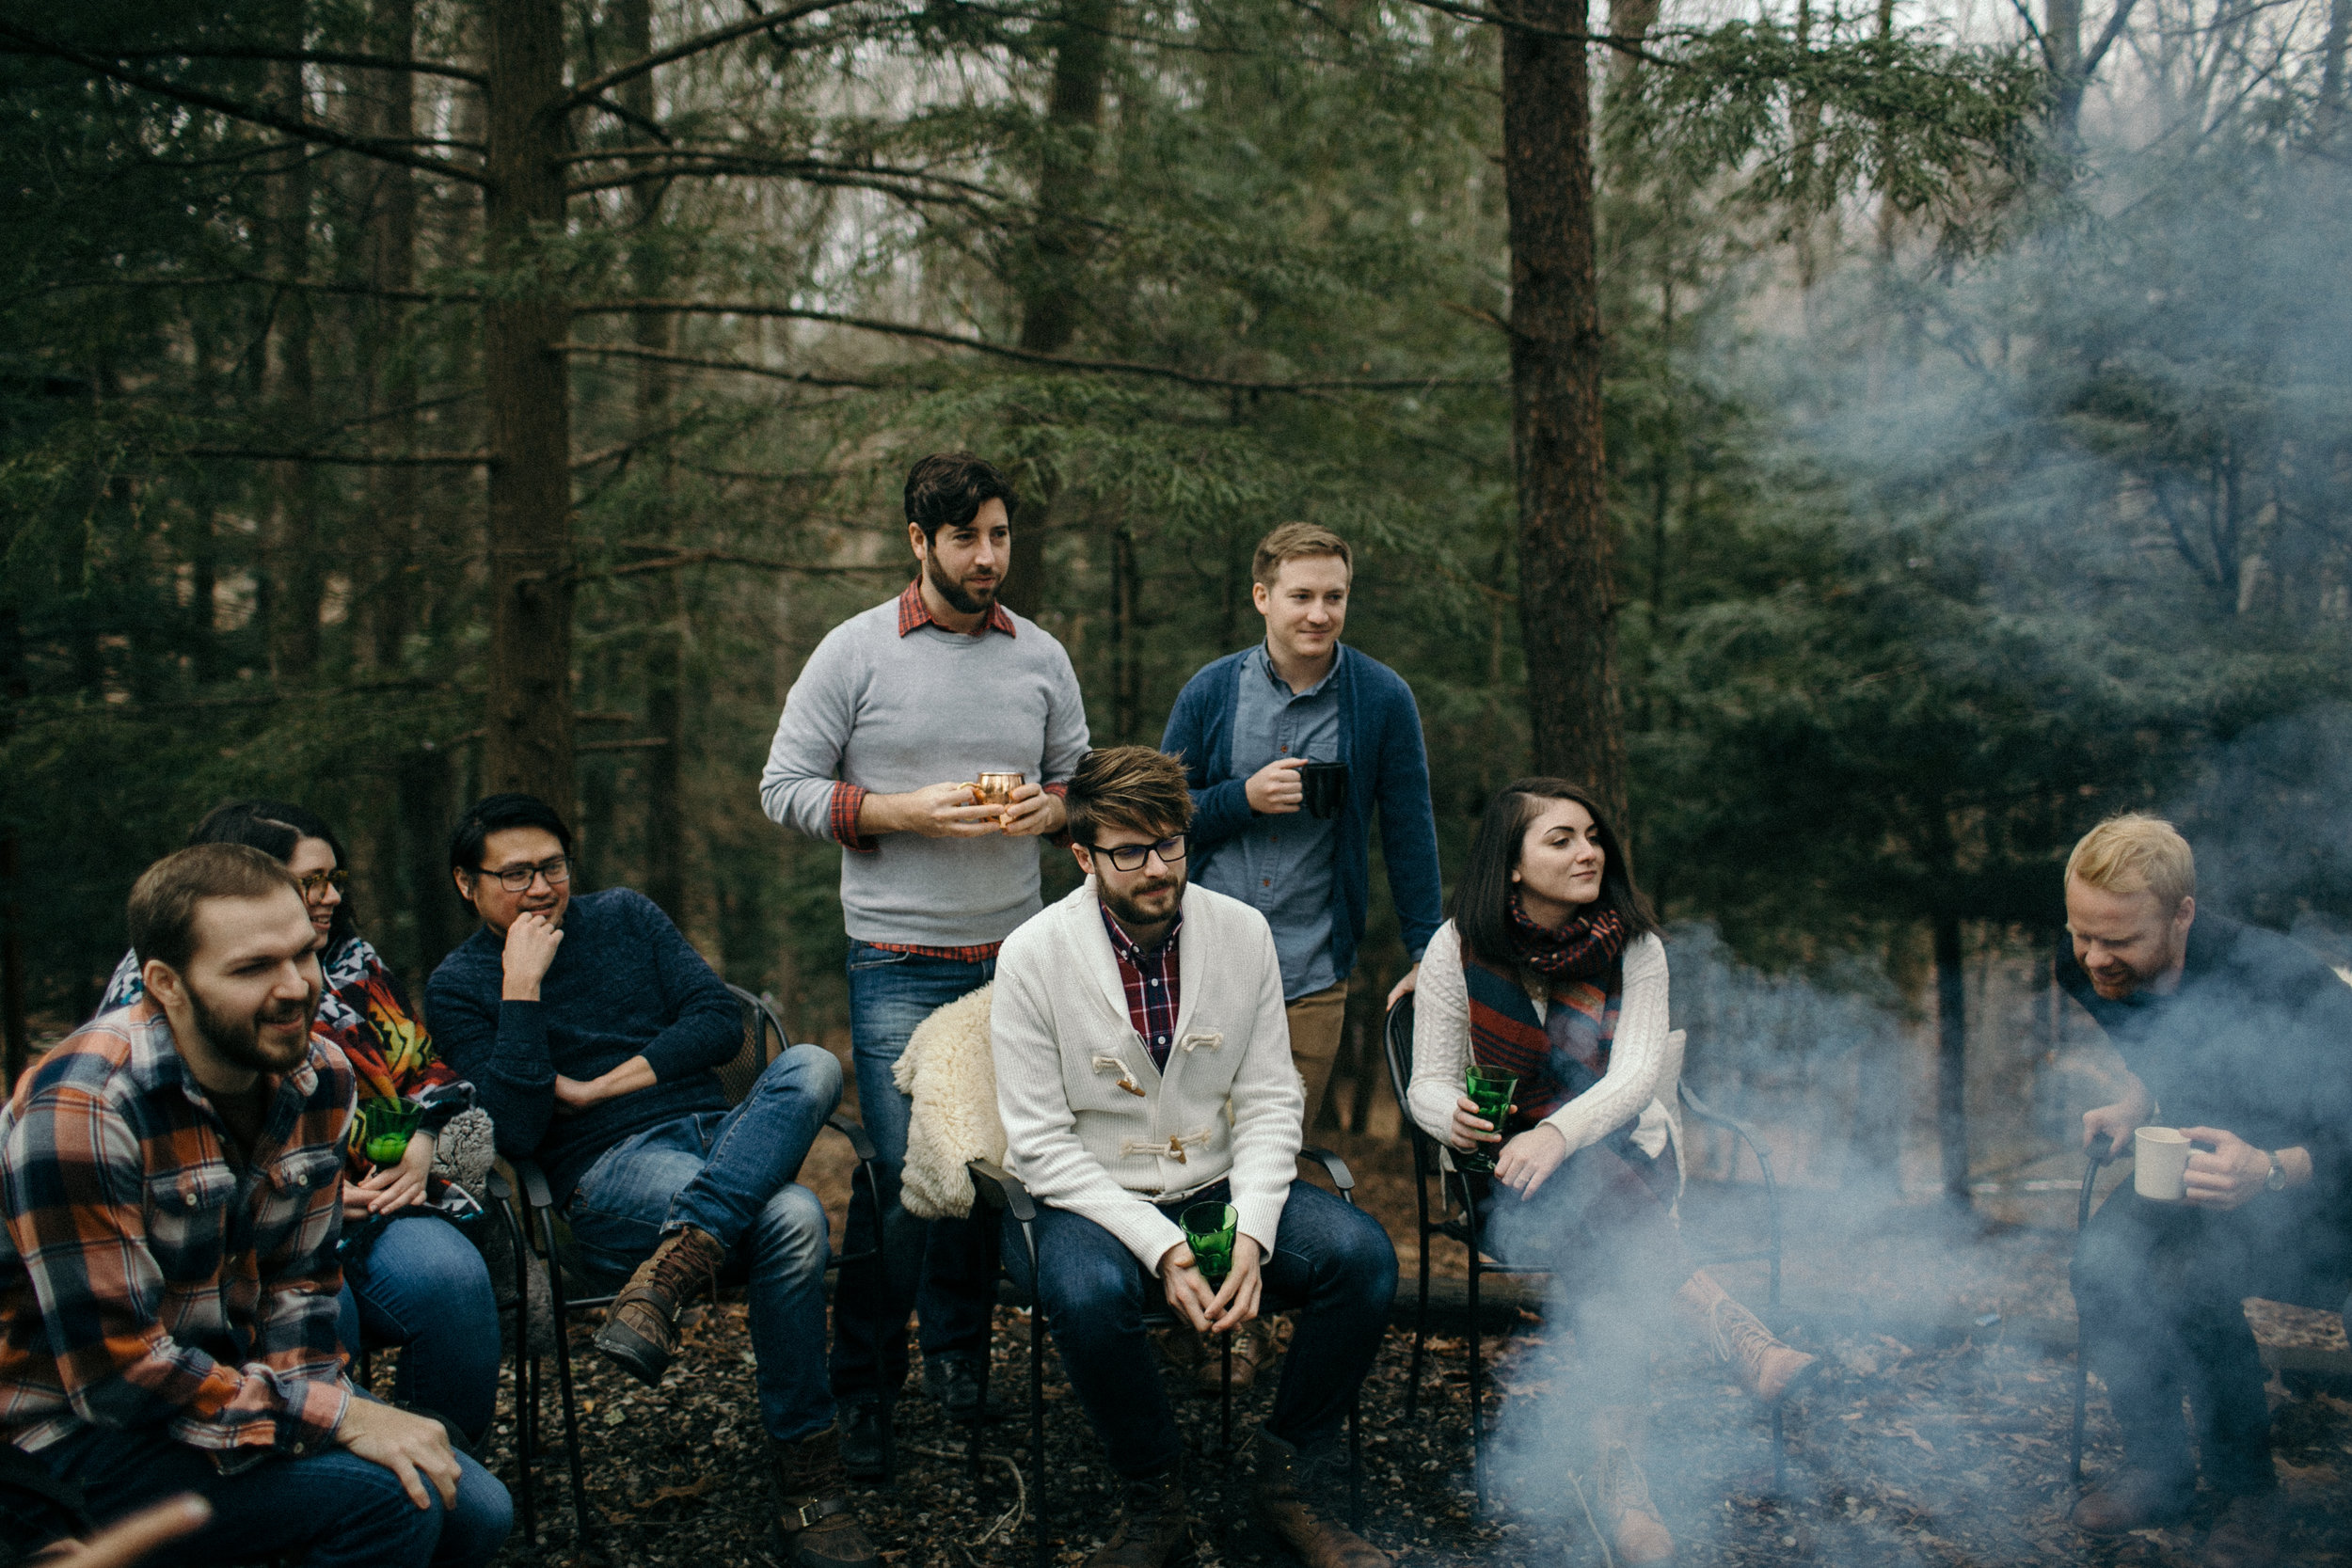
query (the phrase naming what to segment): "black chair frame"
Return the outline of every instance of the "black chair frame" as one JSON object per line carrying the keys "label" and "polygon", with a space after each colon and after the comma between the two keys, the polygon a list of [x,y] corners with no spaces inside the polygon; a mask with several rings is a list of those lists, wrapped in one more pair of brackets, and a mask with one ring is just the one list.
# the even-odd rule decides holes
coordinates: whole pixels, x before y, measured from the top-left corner
{"label": "black chair frame", "polygon": [[[1025,1292],[1004,1276],[1016,1304],[1030,1311],[1028,1400],[1030,1466],[1033,1479],[1029,1498],[1033,1568],[1043,1568],[1049,1556],[1045,1477],[1044,1373],[1048,1323],[1033,1289]],[[1038,1205],[1024,1184],[1002,1166],[977,1159],[968,1164],[978,1204],[998,1215],[1009,1214],[1020,1228],[1033,1283],[1039,1275],[1035,1227]],[[1348,1417],[1351,1528],[1362,1529],[1360,1393],[1351,1402]],[[1230,1470],[1233,1449],[1232,1429],[1231,1336],[1226,1336],[1223,1348],[1220,1425],[1220,1462],[1225,1467],[1225,1485],[1219,1501],[1230,1496]],[[1298,1157],[1320,1164],[1343,1200],[1355,1207],[1355,1180],[1339,1154],[1309,1147]],[[1180,1320],[1163,1305],[1144,1314],[1146,1329],[1182,1327]],[[968,1436],[968,1452],[976,1484],[980,1467],[977,1422]],[[986,1227],[991,1247],[997,1246],[1002,1224]],[[981,1368],[984,1410],[988,1364],[984,1357]],[[1223,1508],[1219,1518],[1231,1517],[1231,1508]]]}
{"label": "black chair frame", "polygon": [[[578,1539],[584,1542],[592,1535],[569,1340],[564,1329],[570,1316],[610,1307],[617,1292],[576,1296],[567,1294],[556,1234],[557,1209],[546,1174],[534,1160],[509,1161],[524,1204],[518,1220],[512,1202],[514,1189],[493,1173],[490,1193],[515,1232],[516,1266],[516,1447],[520,1475],[516,1496],[525,1540],[536,1535],[534,1459],[540,1448],[539,1403],[542,1388],[538,1356],[529,1350],[526,1246],[539,1250],[547,1267],[554,1325],[554,1355],[564,1426],[564,1434]],[[780,1054],[788,1037],[773,1009],[759,996],[730,983],[727,988],[743,1010],[746,1048],[719,1072],[731,1102],[739,1102],[762,1070]],[[850,1177],[852,1187],[863,1181],[869,1199],[878,1194],[875,1146],[856,1120],[837,1114],[828,1117],[825,1125],[848,1140],[856,1163]],[[842,1252],[830,1258],[828,1270],[879,1259],[879,1249]]]}
{"label": "black chair frame", "polygon": [[[1387,1066],[1412,1150],[1417,1204],[1418,1285],[1406,1410],[1408,1421],[1418,1412],[1428,1320],[1431,1237],[1440,1234],[1464,1244],[1467,1260],[1466,1304],[1469,1403],[1474,1491],[1481,1510],[1489,1502],[1485,1464],[1484,1381],[1479,1286],[1483,1275],[1531,1275],[1552,1272],[1542,1267],[1488,1259],[1484,1249],[1482,1207],[1486,1178],[1455,1169],[1441,1145],[1420,1128],[1411,1114],[1413,999],[1409,993],[1391,1007],[1383,1036]],[[1783,1227],[1780,1201],[1769,1153],[1752,1126],[1711,1109],[1679,1078],[1677,1085],[1683,1109],[1692,1118],[1727,1131],[1755,1156],[1761,1173],[1767,1210],[1767,1238],[1759,1247],[1692,1253],[1695,1266],[1764,1260],[1770,1267],[1768,1311],[1780,1307]],[[1771,1415],[1775,1489],[1785,1486],[1784,1419],[1777,1405]],[[1432,1219],[1431,1179],[1436,1178],[1440,1213]]]}

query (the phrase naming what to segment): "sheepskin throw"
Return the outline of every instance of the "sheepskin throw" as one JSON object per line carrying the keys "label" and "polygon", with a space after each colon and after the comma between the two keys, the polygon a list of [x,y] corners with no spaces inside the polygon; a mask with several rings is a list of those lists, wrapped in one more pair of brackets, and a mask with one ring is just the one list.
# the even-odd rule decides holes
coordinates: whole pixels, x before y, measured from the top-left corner
{"label": "sheepskin throw", "polygon": [[907,1212],[924,1219],[968,1216],[974,1197],[966,1162],[976,1159],[1002,1162],[1008,1142],[999,1116],[991,1031],[993,984],[938,1008],[916,1028],[893,1069],[894,1082],[913,1101],[900,1198]]}

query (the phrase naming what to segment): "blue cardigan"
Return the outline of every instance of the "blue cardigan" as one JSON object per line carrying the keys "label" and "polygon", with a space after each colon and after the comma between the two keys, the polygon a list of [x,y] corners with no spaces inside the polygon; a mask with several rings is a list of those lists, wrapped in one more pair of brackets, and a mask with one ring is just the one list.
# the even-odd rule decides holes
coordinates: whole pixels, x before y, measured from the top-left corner
{"label": "blue cardigan", "polygon": [[[1441,880],[1423,737],[1414,699],[1406,681],[1377,660],[1342,643],[1335,673],[1342,717],[1339,759],[1350,765],[1349,787],[1338,826],[1333,883],[1333,963],[1341,977],[1351,974],[1366,922],[1369,882],[1369,820],[1378,807],[1389,883],[1406,951],[1416,963],[1443,919]],[[1254,815],[1245,796],[1246,780],[1232,773],[1232,737],[1244,651],[1216,660],[1197,673],[1177,696],[1160,748],[1184,758],[1196,808],[1191,838],[1204,851],[1244,832]]]}

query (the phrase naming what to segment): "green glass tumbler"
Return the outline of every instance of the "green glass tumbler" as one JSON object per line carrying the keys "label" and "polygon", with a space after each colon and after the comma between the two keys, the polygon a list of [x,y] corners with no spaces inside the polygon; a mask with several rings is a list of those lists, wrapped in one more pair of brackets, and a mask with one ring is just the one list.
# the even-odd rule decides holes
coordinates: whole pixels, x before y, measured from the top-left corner
{"label": "green glass tumbler", "polygon": [[[1500,1132],[1505,1127],[1518,1080],[1516,1075],[1474,1065],[1466,1073],[1466,1094],[1478,1107],[1477,1115]],[[1453,1159],[1457,1169],[1491,1173],[1496,1167],[1495,1153],[1500,1145],[1481,1144],[1470,1151],[1454,1150]]]}
{"label": "green glass tumbler", "polygon": [[423,1108],[417,1101],[375,1098],[362,1101],[359,1110],[362,1120],[362,1151],[370,1161],[381,1166],[400,1163],[417,1128]]}
{"label": "green glass tumbler", "polygon": [[1237,1211],[1229,1203],[1203,1202],[1190,1205],[1182,1212],[1180,1222],[1200,1274],[1213,1286],[1220,1285],[1231,1271],[1238,1220]]}

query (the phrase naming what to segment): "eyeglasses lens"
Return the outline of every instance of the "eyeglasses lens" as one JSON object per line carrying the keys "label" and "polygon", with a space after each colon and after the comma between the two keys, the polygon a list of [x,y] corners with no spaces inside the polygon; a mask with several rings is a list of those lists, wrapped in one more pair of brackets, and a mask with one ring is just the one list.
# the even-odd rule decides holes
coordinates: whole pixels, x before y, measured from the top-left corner
{"label": "eyeglasses lens", "polygon": [[505,868],[495,874],[505,890],[517,893],[527,891],[535,878],[543,877],[551,887],[568,882],[570,873],[567,857],[558,857],[535,865]]}
{"label": "eyeglasses lens", "polygon": [[1141,845],[1120,846],[1104,851],[1115,868],[1124,872],[1138,870],[1145,864],[1149,854],[1155,852],[1164,864],[1173,864],[1184,861],[1187,847],[1185,836],[1180,833],[1148,846]]}

